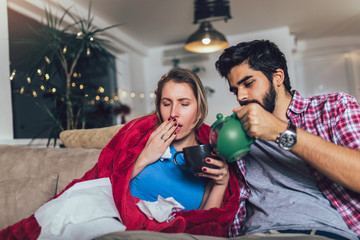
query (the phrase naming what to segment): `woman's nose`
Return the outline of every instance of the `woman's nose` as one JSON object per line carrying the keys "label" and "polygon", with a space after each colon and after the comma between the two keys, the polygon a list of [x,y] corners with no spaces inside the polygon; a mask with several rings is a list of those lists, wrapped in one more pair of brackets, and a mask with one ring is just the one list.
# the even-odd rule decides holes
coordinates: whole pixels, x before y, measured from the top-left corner
{"label": "woman's nose", "polygon": [[171,114],[170,112],[171,117],[173,117],[174,118],[179,116],[179,107],[175,104],[174,104],[171,109]]}

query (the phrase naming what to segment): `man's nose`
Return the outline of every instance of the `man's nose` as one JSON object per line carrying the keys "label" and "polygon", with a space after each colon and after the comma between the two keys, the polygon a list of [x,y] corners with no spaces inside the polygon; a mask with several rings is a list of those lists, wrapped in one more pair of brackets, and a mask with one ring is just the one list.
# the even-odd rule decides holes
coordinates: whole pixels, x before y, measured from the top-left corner
{"label": "man's nose", "polygon": [[237,94],[237,100],[240,104],[248,99],[248,96],[247,91],[246,91],[243,89],[239,88]]}

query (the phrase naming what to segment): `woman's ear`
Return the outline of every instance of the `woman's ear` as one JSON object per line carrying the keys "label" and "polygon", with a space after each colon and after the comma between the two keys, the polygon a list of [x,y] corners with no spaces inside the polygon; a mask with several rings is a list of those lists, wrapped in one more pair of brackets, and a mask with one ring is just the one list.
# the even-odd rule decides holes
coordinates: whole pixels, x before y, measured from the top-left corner
{"label": "woman's ear", "polygon": [[281,69],[276,69],[275,73],[273,73],[273,83],[274,85],[279,87],[280,86],[283,84],[284,80],[284,71]]}

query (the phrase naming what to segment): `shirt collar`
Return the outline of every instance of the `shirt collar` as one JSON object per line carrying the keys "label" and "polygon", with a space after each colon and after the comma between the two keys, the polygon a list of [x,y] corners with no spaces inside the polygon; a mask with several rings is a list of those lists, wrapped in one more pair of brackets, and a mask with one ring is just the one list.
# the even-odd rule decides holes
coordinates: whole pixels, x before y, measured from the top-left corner
{"label": "shirt collar", "polygon": [[288,110],[295,114],[299,114],[305,111],[310,103],[310,100],[301,96],[298,91],[294,90],[291,91],[292,96],[293,96]]}

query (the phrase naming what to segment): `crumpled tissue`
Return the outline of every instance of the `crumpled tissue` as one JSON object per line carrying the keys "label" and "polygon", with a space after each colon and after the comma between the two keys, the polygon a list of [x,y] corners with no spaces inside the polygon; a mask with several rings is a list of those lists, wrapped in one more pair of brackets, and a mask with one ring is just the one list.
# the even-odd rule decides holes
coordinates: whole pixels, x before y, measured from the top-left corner
{"label": "crumpled tissue", "polygon": [[159,222],[163,222],[171,219],[172,217],[172,213],[178,211],[180,211],[184,209],[184,207],[172,197],[169,197],[165,199],[159,195],[157,201],[153,202],[142,200],[141,200],[136,204],[139,208],[148,218],[152,220],[154,219],[158,221]]}
{"label": "crumpled tissue", "polygon": [[160,161],[163,161],[165,159],[170,159],[171,160],[172,159],[172,155],[170,151],[170,147],[168,145],[168,147],[162,156],[160,157]]}

